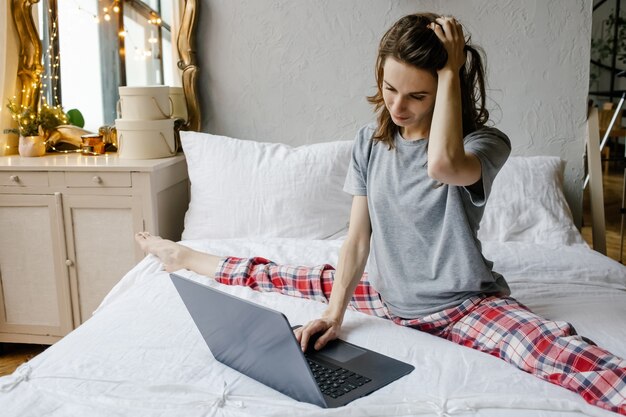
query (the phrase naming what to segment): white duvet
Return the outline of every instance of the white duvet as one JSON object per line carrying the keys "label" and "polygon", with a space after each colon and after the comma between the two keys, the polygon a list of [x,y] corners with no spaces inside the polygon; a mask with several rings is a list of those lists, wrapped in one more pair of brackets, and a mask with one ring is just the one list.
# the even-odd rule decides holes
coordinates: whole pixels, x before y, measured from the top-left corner
{"label": "white duvet", "polygon": [[[337,409],[322,409],[306,403],[299,403],[215,361],[194,325],[168,276],[154,257],[148,256],[127,274],[106,298],[90,320],[9,376],[0,378],[0,416],[62,416],[303,416],[605,416],[614,414],[586,404],[578,395],[529,375],[496,358],[415,330],[397,326],[388,321],[351,311],[347,312],[341,338],[413,364],[417,368],[412,373],[370,395]],[[570,321],[579,332],[622,357],[626,357],[626,268],[581,245],[554,247],[509,242],[484,244],[485,254],[510,283],[515,297],[545,317]],[[303,264],[336,263],[340,241],[309,241],[290,239],[257,240],[187,241],[187,245],[214,253],[241,256],[259,255],[284,263]],[[285,313],[292,324],[303,323],[318,316],[324,309],[324,304],[271,293],[258,293],[247,288],[222,286],[204,277],[186,271],[184,275]]]}

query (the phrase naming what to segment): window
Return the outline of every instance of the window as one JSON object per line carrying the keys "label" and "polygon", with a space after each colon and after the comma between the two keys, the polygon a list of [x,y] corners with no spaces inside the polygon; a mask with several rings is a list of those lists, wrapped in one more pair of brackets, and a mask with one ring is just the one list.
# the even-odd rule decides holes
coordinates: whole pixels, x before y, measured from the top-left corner
{"label": "window", "polygon": [[41,0],[38,10],[39,24],[44,56],[44,74],[42,78],[43,95],[48,104],[62,104],[65,109],[77,108],[84,114],[86,130],[96,131],[100,126],[113,124],[117,116],[118,86],[163,85],[180,85],[172,43],[172,20],[175,14],[176,1],[168,0],[57,0]]}

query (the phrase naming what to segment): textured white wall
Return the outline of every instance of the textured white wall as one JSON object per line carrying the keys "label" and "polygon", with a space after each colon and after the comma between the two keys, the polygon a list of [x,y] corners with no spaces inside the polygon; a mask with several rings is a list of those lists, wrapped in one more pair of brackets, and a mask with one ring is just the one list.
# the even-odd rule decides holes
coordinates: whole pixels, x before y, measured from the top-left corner
{"label": "textured white wall", "polygon": [[374,67],[377,44],[384,31],[402,15],[419,11],[453,14],[462,22],[474,41],[486,50],[490,106],[493,123],[511,137],[514,155],[556,155],[566,160],[566,195],[578,224],[582,216],[582,182],[591,23],[592,0],[447,0],[380,0],[374,1],[352,0],[201,0],[198,45],[201,72],[199,80],[204,118],[202,130],[240,138],[299,144],[352,138],[359,127],[373,119],[373,112],[364,97],[375,92]]}

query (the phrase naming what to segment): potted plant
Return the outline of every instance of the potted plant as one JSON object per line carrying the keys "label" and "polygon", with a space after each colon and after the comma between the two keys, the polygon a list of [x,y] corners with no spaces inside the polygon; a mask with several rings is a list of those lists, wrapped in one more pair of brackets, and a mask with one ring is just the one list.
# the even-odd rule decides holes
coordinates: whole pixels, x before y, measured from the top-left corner
{"label": "potted plant", "polygon": [[14,101],[9,99],[7,107],[13,119],[17,122],[18,126],[13,132],[19,134],[19,152],[21,156],[27,156],[31,157],[44,155],[46,151],[46,143],[50,133],[58,126],[68,123],[67,117],[60,106],[52,107],[44,105],[38,110],[32,107],[27,107],[20,105]]}

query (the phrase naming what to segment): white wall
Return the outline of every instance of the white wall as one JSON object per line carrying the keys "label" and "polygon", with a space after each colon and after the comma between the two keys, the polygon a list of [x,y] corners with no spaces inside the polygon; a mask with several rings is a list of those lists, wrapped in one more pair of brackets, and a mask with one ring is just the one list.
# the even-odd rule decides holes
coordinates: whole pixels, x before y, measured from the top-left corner
{"label": "white wall", "polygon": [[592,0],[447,0],[372,0],[201,0],[197,43],[201,70],[199,81],[204,119],[202,130],[241,138],[297,144],[353,138],[358,127],[373,119],[373,112],[364,97],[375,92],[374,67],[377,44],[384,31],[402,15],[419,11],[427,11],[456,15],[476,42],[486,50],[491,114],[493,122],[510,136],[515,155],[557,155],[566,160],[566,195],[578,224],[582,216],[583,151],[584,147]]}

